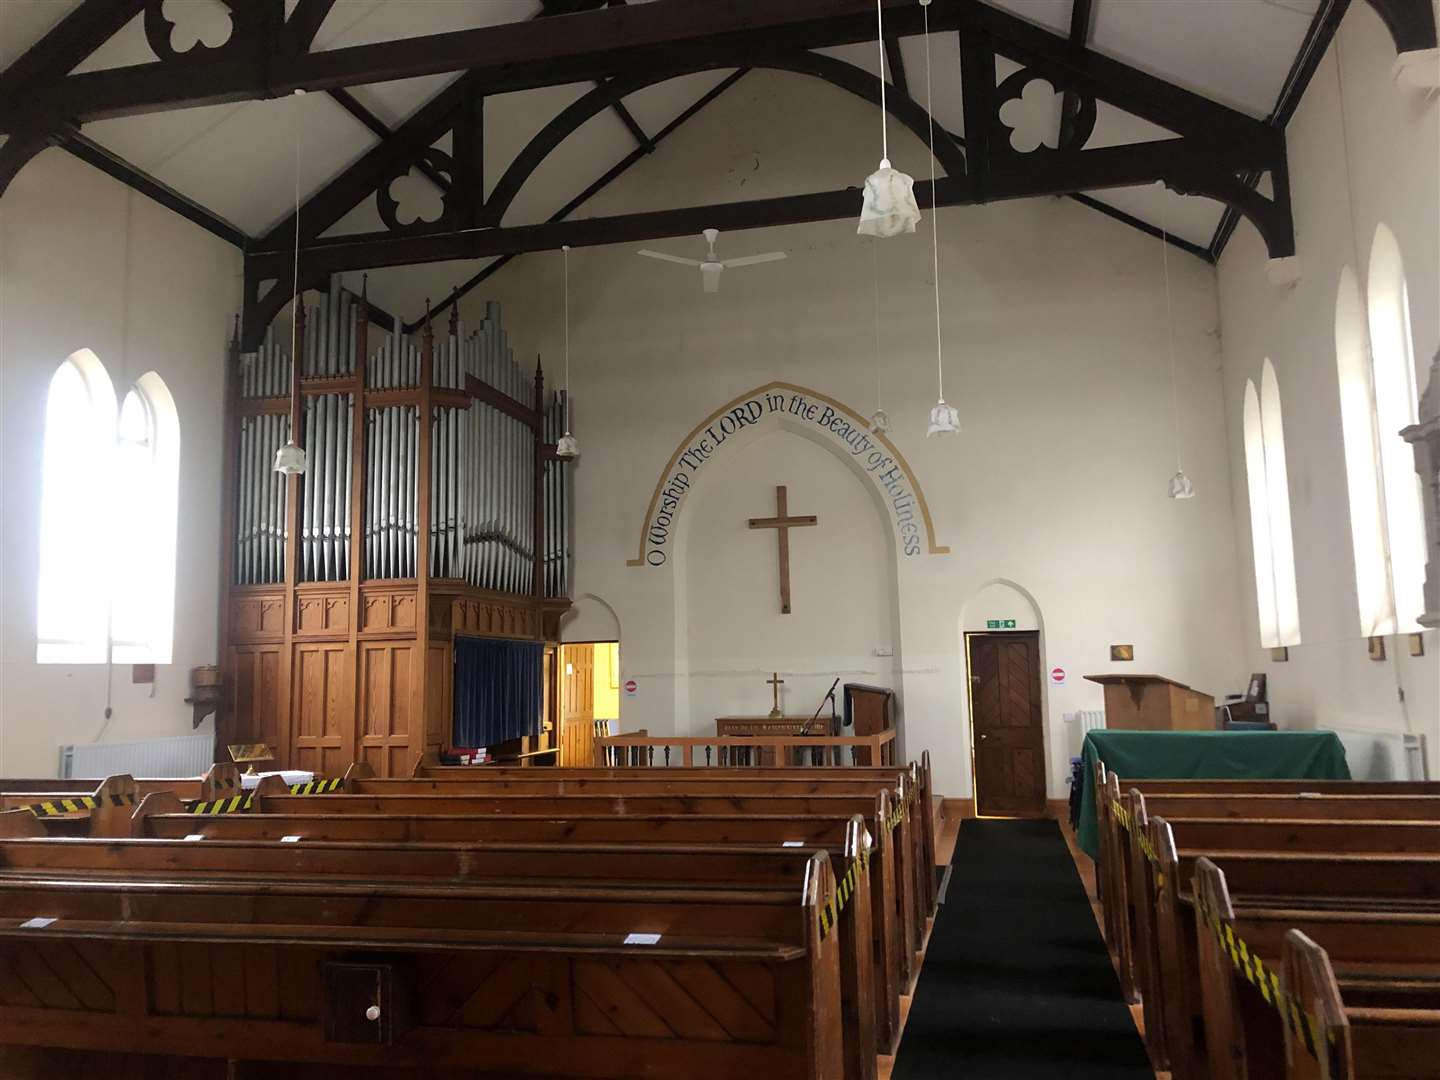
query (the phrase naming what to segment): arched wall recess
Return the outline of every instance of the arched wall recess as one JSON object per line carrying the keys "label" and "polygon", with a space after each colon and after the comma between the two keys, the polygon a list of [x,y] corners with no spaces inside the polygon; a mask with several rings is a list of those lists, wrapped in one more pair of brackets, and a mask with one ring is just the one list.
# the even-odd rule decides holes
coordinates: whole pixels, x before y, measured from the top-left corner
{"label": "arched wall recess", "polygon": [[859,413],[826,394],[798,385],[773,381],[734,398],[701,420],[678,444],[657,481],[639,530],[636,557],[627,561],[627,566],[663,566],[670,562],[680,519],[688,494],[705,465],[740,433],[761,425],[788,423],[848,454],[853,467],[864,474],[884,504],[894,530],[898,557],[949,554],[950,548],[937,542],[928,502],[907,460],[885,435],[869,431],[867,422]]}

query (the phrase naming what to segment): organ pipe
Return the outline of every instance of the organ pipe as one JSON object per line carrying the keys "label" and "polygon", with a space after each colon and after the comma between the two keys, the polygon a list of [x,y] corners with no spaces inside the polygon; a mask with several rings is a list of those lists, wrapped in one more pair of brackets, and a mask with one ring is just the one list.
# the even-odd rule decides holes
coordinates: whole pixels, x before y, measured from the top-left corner
{"label": "organ pipe", "polygon": [[[404,335],[398,322],[371,348],[363,299],[342,288],[338,277],[316,303],[297,312],[300,359],[301,425],[308,467],[299,484],[297,575],[304,582],[415,578],[419,537],[427,534],[430,578],[460,581],[474,588],[521,595],[568,596],[570,584],[573,489],[570,465],[543,452],[566,428],[564,393],[543,391],[513,356],[498,303],[488,303],[478,328],[469,329],[452,313],[446,333],[434,335],[431,347],[432,407],[428,416],[419,415],[425,337]],[[270,585],[285,582],[287,483],[270,465],[291,429],[286,399],[292,389],[292,358],[271,332],[257,351],[240,357],[240,396],[234,483],[234,572],[237,585]],[[430,440],[429,475],[420,477],[422,422]],[[428,485],[429,522],[421,529],[419,485]],[[515,404],[507,410],[492,402],[495,390]],[[514,413],[538,419],[536,429]]]}

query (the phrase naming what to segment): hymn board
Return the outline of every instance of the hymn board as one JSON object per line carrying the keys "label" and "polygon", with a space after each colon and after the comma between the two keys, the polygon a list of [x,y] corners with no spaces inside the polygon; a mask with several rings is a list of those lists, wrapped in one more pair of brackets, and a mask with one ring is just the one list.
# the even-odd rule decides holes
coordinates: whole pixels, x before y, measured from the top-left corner
{"label": "hymn board", "polygon": [[[452,312],[447,332],[437,335],[428,320],[419,336],[369,327],[366,303],[336,284],[297,318],[298,366],[272,336],[252,355],[232,347],[225,422],[224,575],[221,629],[225,692],[217,722],[218,744],[263,742],[275,747],[277,765],[338,776],[353,759],[370,764],[379,776],[406,774],[422,753],[448,743],[452,724],[452,639],[459,634],[556,641],[560,616],[569,606],[571,478],[553,443],[565,429],[564,393],[546,390],[539,366],[530,377],[513,358],[496,304],[490,304],[478,329],[463,328]],[[293,425],[308,457],[306,473],[287,478],[271,466]]]}

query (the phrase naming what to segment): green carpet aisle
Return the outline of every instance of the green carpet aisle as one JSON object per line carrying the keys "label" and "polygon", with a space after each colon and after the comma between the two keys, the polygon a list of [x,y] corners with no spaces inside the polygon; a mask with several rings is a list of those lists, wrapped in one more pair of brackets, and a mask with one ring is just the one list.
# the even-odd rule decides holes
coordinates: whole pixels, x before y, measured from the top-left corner
{"label": "green carpet aisle", "polygon": [[1147,1055],[1127,1009],[1081,882],[1058,826],[1052,821],[965,821],[959,830],[946,902],[939,910],[893,1072],[893,1080],[988,1080],[1154,1078]]}

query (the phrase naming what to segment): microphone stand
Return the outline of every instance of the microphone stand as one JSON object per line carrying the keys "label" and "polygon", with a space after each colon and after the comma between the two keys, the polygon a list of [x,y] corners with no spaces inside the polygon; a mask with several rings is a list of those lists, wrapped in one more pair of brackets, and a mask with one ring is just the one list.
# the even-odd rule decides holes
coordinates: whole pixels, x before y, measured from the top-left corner
{"label": "microphone stand", "polygon": [[[818,718],[827,701],[829,702],[831,709],[831,718],[830,733],[832,737],[838,737],[841,730],[841,724],[837,709],[835,692],[841,679],[837,676],[812,716],[812,722]],[[837,746],[833,748],[835,752],[836,764],[838,764],[839,752],[841,748]]]}

